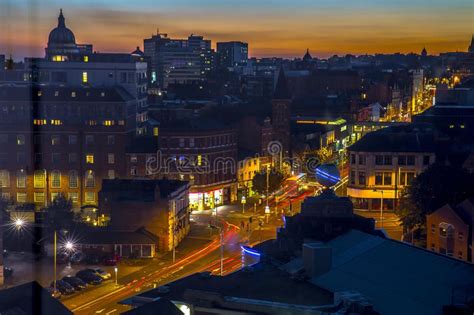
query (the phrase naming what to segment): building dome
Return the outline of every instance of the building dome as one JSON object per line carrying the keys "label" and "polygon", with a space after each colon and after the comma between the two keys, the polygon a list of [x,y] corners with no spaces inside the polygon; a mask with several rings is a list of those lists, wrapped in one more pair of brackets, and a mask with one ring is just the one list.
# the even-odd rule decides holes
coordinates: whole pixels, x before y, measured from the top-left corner
{"label": "building dome", "polygon": [[69,44],[76,45],[74,33],[69,29],[66,27],[65,23],[65,19],[62,12],[61,8],[60,13],[60,14],[58,18],[58,26],[51,31],[49,35],[48,46],[53,45],[67,45]]}

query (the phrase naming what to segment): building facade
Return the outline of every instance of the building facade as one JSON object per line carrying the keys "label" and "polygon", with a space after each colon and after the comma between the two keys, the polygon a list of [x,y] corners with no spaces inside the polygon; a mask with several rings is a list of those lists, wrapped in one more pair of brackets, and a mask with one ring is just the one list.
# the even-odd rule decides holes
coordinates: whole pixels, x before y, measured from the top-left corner
{"label": "building facade", "polygon": [[172,251],[186,235],[190,229],[189,182],[170,180],[130,179],[116,179],[114,180],[104,180],[102,189],[99,194],[100,204],[100,212],[111,218],[110,229],[118,231],[136,231],[143,227],[158,238],[158,251]]}
{"label": "building facade", "polygon": [[348,148],[349,165],[349,177],[347,194],[353,202],[355,209],[364,210],[380,210],[383,202],[383,210],[393,210],[402,190],[411,183],[418,174],[435,162],[436,158],[434,148],[434,137],[432,133],[412,130],[415,127],[391,127],[367,134],[360,140]]}
{"label": "building facade", "polygon": [[154,132],[156,136],[142,139],[136,139],[127,150],[126,164],[127,164],[127,177],[138,178],[142,177],[153,178],[163,178],[189,181],[191,185],[189,199],[191,209],[201,210],[212,208],[225,202],[231,202],[237,199],[237,184],[236,180],[237,164],[237,130],[229,126],[220,125],[215,121],[196,120],[190,121],[175,121],[171,124],[157,127]]}
{"label": "building facade", "polygon": [[18,204],[31,203],[38,208],[44,207],[60,193],[71,199],[75,210],[87,205],[97,207],[97,194],[101,187],[102,179],[124,176],[125,170],[124,157],[126,138],[126,109],[136,101],[122,88],[72,88],[45,86],[23,86],[19,87],[3,86],[0,89],[0,144],[3,148],[0,154],[0,188],[4,198],[12,199]]}
{"label": "building facade", "polygon": [[452,257],[460,259],[472,263],[474,250],[473,245],[474,235],[473,225],[474,227],[474,205],[473,200],[468,199],[453,207],[447,204],[426,216],[427,238],[427,249]]}
{"label": "building facade", "polygon": [[231,68],[239,66],[243,66],[247,64],[248,60],[248,43],[233,41],[231,42],[218,42],[217,47],[218,63],[220,68]]}

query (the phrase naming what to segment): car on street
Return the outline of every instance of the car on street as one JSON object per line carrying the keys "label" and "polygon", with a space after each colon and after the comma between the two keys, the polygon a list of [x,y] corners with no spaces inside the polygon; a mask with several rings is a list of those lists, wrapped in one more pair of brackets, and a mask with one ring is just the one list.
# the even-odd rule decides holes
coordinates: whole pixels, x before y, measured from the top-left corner
{"label": "car on street", "polygon": [[[62,280],[57,280],[56,283],[56,289],[63,295],[69,295],[74,293],[75,291],[73,287],[69,284],[66,282]],[[52,288],[54,288],[54,282],[52,282],[51,285]]]}
{"label": "car on street", "polygon": [[101,284],[103,280],[102,278],[91,271],[86,269],[85,269],[76,273],[76,277],[80,278],[83,281],[88,284],[91,284],[96,285]]}
{"label": "car on street", "polygon": [[90,268],[87,270],[91,270],[94,273],[100,277],[104,280],[107,280],[111,278],[113,276],[108,272],[107,272],[100,268]]}
{"label": "car on street", "polygon": [[77,277],[73,276],[64,276],[62,280],[66,282],[70,285],[77,291],[84,289],[87,287],[87,283],[84,282],[84,281]]}

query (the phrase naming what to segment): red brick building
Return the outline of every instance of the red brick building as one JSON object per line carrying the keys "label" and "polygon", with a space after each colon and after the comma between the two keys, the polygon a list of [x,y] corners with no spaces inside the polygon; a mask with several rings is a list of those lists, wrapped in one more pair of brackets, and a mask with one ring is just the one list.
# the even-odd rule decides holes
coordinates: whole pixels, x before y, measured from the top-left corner
{"label": "red brick building", "polygon": [[139,178],[168,179],[189,181],[191,185],[189,199],[191,208],[200,210],[212,208],[217,204],[235,201],[237,197],[237,183],[236,179],[237,165],[237,130],[232,126],[226,126],[214,120],[199,118],[194,118],[190,120],[174,120],[161,126],[154,131],[155,136],[149,137],[136,138],[127,149],[126,158],[127,178]]}
{"label": "red brick building", "polygon": [[73,207],[77,209],[86,205],[97,206],[97,194],[101,187],[102,179],[124,176],[125,170],[124,156],[126,140],[126,128],[125,124],[126,110],[135,101],[123,88],[96,88],[84,87],[70,88],[55,86],[1,86],[0,93],[0,187],[3,198],[13,199],[17,204],[34,203],[37,209],[46,206],[58,193],[62,193],[73,201]]}
{"label": "red brick building", "polygon": [[473,263],[473,256],[474,248],[473,246],[474,232],[473,228],[474,224],[474,199],[467,199],[454,207],[447,204],[437,210],[431,214],[427,216],[426,227],[427,225],[427,248],[433,251]]}

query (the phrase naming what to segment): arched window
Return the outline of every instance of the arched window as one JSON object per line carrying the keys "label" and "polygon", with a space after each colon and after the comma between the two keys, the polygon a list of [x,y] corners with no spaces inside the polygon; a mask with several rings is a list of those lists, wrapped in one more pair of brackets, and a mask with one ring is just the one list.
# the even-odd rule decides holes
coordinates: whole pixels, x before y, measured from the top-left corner
{"label": "arched window", "polygon": [[78,172],[75,170],[70,170],[69,173],[69,188],[78,188]]}
{"label": "arched window", "polygon": [[91,188],[95,187],[95,179],[94,172],[91,170],[87,170],[85,174],[85,187],[87,188]]}
{"label": "arched window", "polygon": [[34,188],[45,188],[46,172],[45,170],[36,170],[34,173]]}
{"label": "arched window", "polygon": [[18,171],[17,172],[17,188],[26,188],[27,176],[25,171],[24,170],[20,170]]}
{"label": "arched window", "polygon": [[53,170],[51,173],[51,187],[54,188],[61,188],[61,175],[60,171],[56,170]]}
{"label": "arched window", "polygon": [[9,171],[5,170],[0,170],[0,186],[1,188],[5,188],[10,186],[10,176]]}

